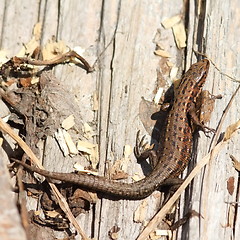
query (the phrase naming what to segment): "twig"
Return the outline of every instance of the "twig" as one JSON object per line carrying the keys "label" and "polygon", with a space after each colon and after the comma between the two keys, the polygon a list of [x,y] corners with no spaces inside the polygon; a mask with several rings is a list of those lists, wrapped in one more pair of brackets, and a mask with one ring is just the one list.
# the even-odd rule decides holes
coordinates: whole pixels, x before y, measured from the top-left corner
{"label": "twig", "polygon": [[225,76],[230,79],[234,82],[240,82],[240,80],[237,79],[221,71],[219,67],[218,68],[214,61],[205,54],[202,53],[198,51],[193,49],[194,52],[202,56],[203,56],[209,60],[212,64],[218,71],[221,75]]}
{"label": "twig", "polygon": [[24,63],[33,65],[38,66],[54,65],[66,62],[66,61],[70,61],[75,63],[76,64],[75,58],[79,60],[85,67],[87,71],[87,73],[93,72],[94,70],[94,68],[90,66],[90,64],[81,56],[74,51],[73,52],[72,50],[68,52],[57,56],[55,58],[48,60],[40,60],[32,59],[25,57],[13,57],[13,62],[18,64],[22,64]]}

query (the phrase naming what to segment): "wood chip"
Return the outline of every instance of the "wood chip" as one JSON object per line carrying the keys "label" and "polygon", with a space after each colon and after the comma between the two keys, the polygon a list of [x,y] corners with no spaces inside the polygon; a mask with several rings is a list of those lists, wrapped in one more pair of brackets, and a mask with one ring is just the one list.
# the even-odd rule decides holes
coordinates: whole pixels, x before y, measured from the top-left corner
{"label": "wood chip", "polygon": [[176,15],[176,16],[166,19],[162,22],[162,26],[166,29],[168,29],[172,27],[176,24],[180,22],[181,20],[181,15]]}
{"label": "wood chip", "polygon": [[144,221],[145,220],[148,207],[148,202],[145,200],[143,200],[134,213],[134,222],[140,223]]}
{"label": "wood chip", "polygon": [[89,160],[91,161],[93,169],[94,168],[96,168],[99,161],[98,154],[98,146],[99,145],[95,144],[85,141],[83,141],[79,140],[77,144],[77,148],[79,152],[80,151],[89,155],[90,159]]}
{"label": "wood chip", "polygon": [[172,27],[173,31],[173,32],[177,46],[180,49],[186,47],[186,34],[185,27],[183,23],[184,22],[181,22],[177,24]]}
{"label": "wood chip", "polygon": [[91,138],[95,135],[94,134],[92,127],[87,123],[84,123],[83,128],[84,137],[88,139],[93,139]]}
{"label": "wood chip", "polygon": [[86,153],[90,155],[92,154],[92,150],[95,146],[95,144],[85,141],[83,141],[79,140],[77,144],[77,148],[79,152],[80,151]]}
{"label": "wood chip", "polygon": [[70,135],[67,131],[63,130],[63,135],[66,143],[68,147],[69,153],[75,155],[79,154],[78,153],[78,150],[73,141]]}
{"label": "wood chip", "polygon": [[79,163],[78,162],[73,165],[75,166],[73,166],[76,171],[89,174],[94,175],[98,175],[98,172],[90,170],[84,168],[84,166],[83,166]]}
{"label": "wood chip", "polygon": [[61,123],[62,127],[66,130],[69,130],[71,128],[75,125],[74,116],[73,114],[67,117],[67,118],[63,120],[62,125]]}
{"label": "wood chip", "polygon": [[154,53],[159,56],[167,58],[170,58],[171,56],[169,52],[168,54],[168,52],[164,50],[158,49],[159,50],[155,50]]}
{"label": "wood chip", "polygon": [[8,54],[6,50],[2,49],[1,51],[0,49],[0,66],[5,63],[9,60],[7,56]]}
{"label": "wood chip", "polygon": [[37,77],[33,76],[31,79],[31,85],[35,84],[39,82],[39,77]]}
{"label": "wood chip", "polygon": [[160,87],[157,91],[157,92],[154,98],[154,103],[157,104],[159,103],[161,98],[163,94],[163,91],[164,89]]}
{"label": "wood chip", "polygon": [[57,141],[63,154],[65,157],[69,155],[69,152],[68,147],[65,141],[63,133],[63,130],[59,128],[57,131],[57,132],[54,133],[55,138]]}
{"label": "wood chip", "polygon": [[171,80],[177,79],[176,78],[178,72],[178,68],[176,67],[172,67],[170,72],[170,76]]}

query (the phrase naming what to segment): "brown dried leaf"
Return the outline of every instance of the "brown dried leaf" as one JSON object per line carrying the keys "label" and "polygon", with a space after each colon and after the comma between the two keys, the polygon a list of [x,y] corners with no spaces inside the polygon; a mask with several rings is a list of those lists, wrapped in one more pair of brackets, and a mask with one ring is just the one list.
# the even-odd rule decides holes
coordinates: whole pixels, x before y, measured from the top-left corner
{"label": "brown dried leaf", "polygon": [[121,170],[117,171],[116,172],[111,174],[111,179],[114,180],[118,180],[127,179],[128,178],[128,174],[125,172]]}
{"label": "brown dried leaf", "polygon": [[20,78],[20,82],[21,86],[26,87],[28,87],[32,85],[31,82],[32,78],[31,80],[31,77],[27,77],[29,78]]}
{"label": "brown dried leaf", "polygon": [[96,203],[96,202],[98,199],[97,194],[95,193],[88,192],[81,189],[76,189],[73,196],[75,197],[73,198],[81,198],[86,200],[91,203]]}

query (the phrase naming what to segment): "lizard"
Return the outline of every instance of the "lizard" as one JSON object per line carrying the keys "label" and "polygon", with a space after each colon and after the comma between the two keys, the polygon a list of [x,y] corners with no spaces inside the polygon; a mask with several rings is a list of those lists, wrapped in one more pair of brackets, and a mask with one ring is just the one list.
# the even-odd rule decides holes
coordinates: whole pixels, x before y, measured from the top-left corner
{"label": "lizard", "polygon": [[82,173],[66,173],[52,172],[35,167],[18,160],[14,159],[13,160],[28,170],[39,174],[51,179],[55,179],[66,182],[72,183],[78,185],[83,188],[96,192],[101,192],[105,194],[115,196],[122,199],[126,199],[135,200],[142,199],[150,195],[153,191],[157,189],[166,181],[173,176],[177,176],[181,174],[186,167],[191,158],[193,142],[193,131],[192,122],[198,126],[205,132],[208,130],[213,131],[198,120],[195,110],[197,98],[201,92],[209,70],[210,63],[206,58],[190,66],[188,71],[184,74],[176,91],[174,94],[174,101],[168,116],[167,121],[165,137],[162,148],[161,154],[156,150],[148,150],[142,153],[146,159],[148,157],[154,162],[156,162],[155,166],[151,173],[143,179],[132,183],[125,183],[111,180],[101,176],[89,175]]}

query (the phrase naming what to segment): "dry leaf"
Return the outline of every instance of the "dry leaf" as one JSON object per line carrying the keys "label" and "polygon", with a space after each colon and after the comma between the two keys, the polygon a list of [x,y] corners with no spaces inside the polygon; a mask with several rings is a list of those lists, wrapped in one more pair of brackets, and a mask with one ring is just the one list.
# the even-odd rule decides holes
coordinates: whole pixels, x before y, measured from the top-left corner
{"label": "dry leaf", "polygon": [[134,222],[140,223],[143,222],[146,217],[146,213],[148,208],[148,202],[145,200],[143,200],[134,213]]}
{"label": "dry leaf", "polygon": [[155,50],[154,53],[159,56],[166,58],[170,58],[171,56],[169,52],[168,54],[168,52],[164,50],[158,49],[159,50]]}
{"label": "dry leaf", "polygon": [[62,124],[62,126],[65,130],[69,130],[71,128],[75,125],[74,116],[73,114],[67,117],[67,118],[63,120],[61,126]]}
{"label": "dry leaf", "polygon": [[25,44],[23,48],[18,52],[16,56],[19,57],[26,57],[24,56],[29,55],[31,56],[35,49],[39,46],[39,42],[33,37],[27,44]]}
{"label": "dry leaf", "polygon": [[36,41],[39,41],[41,38],[42,28],[42,24],[43,23],[39,22],[35,24],[33,31],[33,36],[35,37]]}
{"label": "dry leaf", "polygon": [[38,46],[39,48],[40,43],[39,43],[41,36],[41,31],[42,25],[41,23],[37,23],[34,27],[33,34],[33,36],[31,40],[26,44],[25,44],[16,56],[19,57],[23,57],[27,55],[29,55],[31,56],[34,51]]}
{"label": "dry leaf", "polygon": [[27,77],[29,78],[20,78],[20,82],[21,86],[26,87],[28,87],[32,85],[31,82],[32,78],[31,80],[31,77]]}
{"label": "dry leaf", "polygon": [[176,16],[166,19],[162,22],[162,26],[166,29],[168,29],[172,27],[176,24],[180,22],[181,20],[181,15],[176,15]]}
{"label": "dry leaf", "polygon": [[151,118],[152,114],[158,112],[159,110],[159,106],[153,103],[142,98],[142,99],[139,106],[139,115],[140,119],[142,122],[144,126],[144,127],[149,134],[150,135],[151,135],[153,130],[153,126],[155,126],[156,120],[154,120]]}
{"label": "dry leaf", "polygon": [[177,46],[179,49],[182,48],[186,47],[186,34],[185,27],[183,23],[184,22],[181,22],[177,24],[172,27],[173,31],[173,32]]}
{"label": "dry leaf", "polygon": [[52,40],[50,40],[43,48],[42,50],[43,60],[50,60],[54,58],[59,55],[63,54],[69,51],[69,49],[66,45],[64,41],[60,41],[56,42]]}
{"label": "dry leaf", "polygon": [[240,120],[237,121],[237,122],[233,124],[228,126],[225,132],[224,137],[224,141],[225,141],[231,138],[232,134],[237,130],[239,129],[240,125]]}
{"label": "dry leaf", "polygon": [[98,199],[97,194],[95,193],[85,191],[81,189],[76,189],[74,193],[74,198],[77,198],[75,199],[81,198],[86,200],[91,203],[96,203]]}

